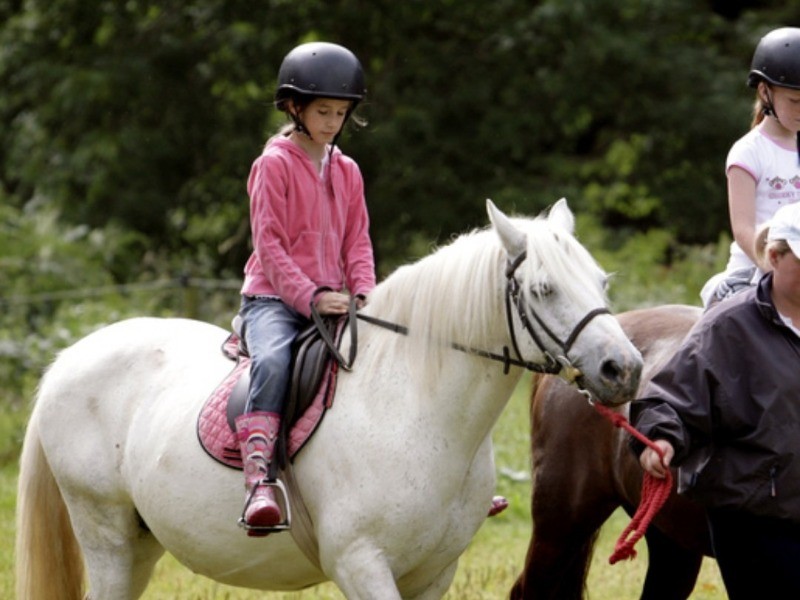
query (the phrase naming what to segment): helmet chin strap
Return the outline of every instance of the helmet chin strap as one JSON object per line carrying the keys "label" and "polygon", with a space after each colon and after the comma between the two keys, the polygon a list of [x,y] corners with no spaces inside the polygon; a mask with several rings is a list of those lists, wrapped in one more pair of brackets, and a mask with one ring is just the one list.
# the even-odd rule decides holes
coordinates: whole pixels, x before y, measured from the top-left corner
{"label": "helmet chin strap", "polygon": [[[779,120],[778,116],[773,103],[769,87],[767,87],[766,92],[766,101],[763,110],[765,116],[771,116],[778,120]],[[796,146],[798,158],[798,163],[800,163],[800,130],[796,134]]]}
{"label": "helmet chin strap", "polygon": [[[309,140],[314,141],[314,139],[300,117],[290,110],[288,112],[294,124],[294,131],[302,135],[306,136]],[[328,152],[328,169],[331,169],[331,159],[334,149],[347,121],[346,117],[339,131],[334,137],[330,145]],[[348,119],[350,113],[348,111]]]}
{"label": "helmet chin strap", "polygon": [[770,87],[766,84],[765,93],[766,99],[765,103],[763,110],[765,116],[773,116],[778,119],[777,113],[774,107]]}
{"label": "helmet chin strap", "polygon": [[[288,111],[294,125],[294,130],[301,134],[306,136],[310,140],[314,141],[314,139],[304,124],[301,118],[292,111]],[[341,127],[332,140],[329,154],[332,154],[333,148],[336,146],[337,142],[352,111],[351,109],[348,113],[343,122]]]}
{"label": "helmet chin strap", "polygon": [[306,136],[313,141],[313,138],[301,119],[296,115],[292,112],[290,110],[289,113],[294,125],[294,131]]}

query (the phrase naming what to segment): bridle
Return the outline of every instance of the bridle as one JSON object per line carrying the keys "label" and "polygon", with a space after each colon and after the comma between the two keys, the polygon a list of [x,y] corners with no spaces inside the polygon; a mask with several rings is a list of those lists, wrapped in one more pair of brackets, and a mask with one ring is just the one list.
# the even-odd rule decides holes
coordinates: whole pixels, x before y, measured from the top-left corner
{"label": "bridle", "polygon": [[564,342],[556,336],[537,313],[531,308],[530,312],[541,330],[561,349],[561,353],[554,357],[546,348],[540,336],[530,322],[519,283],[514,275],[518,268],[527,257],[527,251],[523,251],[515,258],[508,262],[505,275],[507,280],[505,297],[507,324],[513,348],[517,356],[522,359],[513,325],[512,314],[512,304],[516,309],[519,320],[545,358],[546,364],[540,366],[537,372],[556,374],[565,369],[572,371],[572,375],[567,379],[574,380],[580,373],[568,358],[569,352],[579,335],[592,320],[599,315],[610,314],[610,310],[605,307],[598,307],[588,312],[575,326]]}
{"label": "bridle", "polygon": [[[564,369],[569,371],[568,381],[573,381],[581,374],[567,357],[572,346],[585,327],[597,316],[611,313],[607,307],[600,307],[589,311],[576,325],[565,341],[561,341],[534,310],[530,311],[540,328],[561,349],[561,354],[554,357],[546,348],[540,336],[527,317],[527,312],[515,274],[517,269],[528,256],[525,250],[520,255],[509,261],[505,273],[507,281],[505,295],[506,317],[509,332],[516,358],[512,357],[508,347],[504,345],[502,355],[453,343],[449,344],[453,349],[504,363],[504,374],[508,373],[511,366],[518,366],[537,373],[548,374],[558,374]],[[512,305],[516,308],[519,320],[546,359],[545,365],[524,360],[520,352],[514,328],[512,313]],[[402,335],[408,335],[407,327],[358,312],[357,318],[369,323],[395,332]]]}

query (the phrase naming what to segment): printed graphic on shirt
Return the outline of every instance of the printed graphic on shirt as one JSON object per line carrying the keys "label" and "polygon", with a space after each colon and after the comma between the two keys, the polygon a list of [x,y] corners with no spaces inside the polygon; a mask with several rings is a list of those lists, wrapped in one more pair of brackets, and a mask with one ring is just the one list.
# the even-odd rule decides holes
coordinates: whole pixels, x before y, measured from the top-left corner
{"label": "printed graphic on shirt", "polygon": [[770,200],[777,201],[777,206],[793,203],[800,200],[800,175],[795,175],[789,179],[776,175],[765,179],[769,188],[767,196]]}

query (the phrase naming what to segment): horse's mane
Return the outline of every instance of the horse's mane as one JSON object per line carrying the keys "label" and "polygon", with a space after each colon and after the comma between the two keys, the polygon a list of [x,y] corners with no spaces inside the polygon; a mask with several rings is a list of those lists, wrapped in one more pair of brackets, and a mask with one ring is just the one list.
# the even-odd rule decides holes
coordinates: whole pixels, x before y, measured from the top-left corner
{"label": "horse's mane", "polygon": [[[400,267],[375,288],[369,298],[368,313],[379,318],[408,328],[409,336],[391,334],[380,337],[369,353],[378,360],[390,350],[404,347],[414,373],[424,380],[434,376],[440,369],[452,342],[498,353],[507,337],[504,297],[506,280],[504,275],[508,258],[497,234],[490,227],[461,234],[450,243],[414,263]],[[591,255],[564,229],[551,225],[545,217],[512,219],[515,226],[527,234],[527,259],[516,273],[528,305],[533,301],[531,289],[544,282],[559,290],[558,301],[585,307],[606,303],[601,281],[604,275]],[[587,288],[596,292],[587,298]]]}

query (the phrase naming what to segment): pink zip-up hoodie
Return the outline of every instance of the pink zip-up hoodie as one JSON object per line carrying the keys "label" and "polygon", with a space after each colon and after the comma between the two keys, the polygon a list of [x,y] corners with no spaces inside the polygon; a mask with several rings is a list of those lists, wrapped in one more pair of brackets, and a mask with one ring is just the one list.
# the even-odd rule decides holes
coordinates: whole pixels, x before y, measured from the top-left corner
{"label": "pink zip-up hoodie", "polygon": [[253,163],[247,185],[250,198],[251,233],[254,250],[244,268],[245,278],[241,293],[250,296],[276,296],[305,316],[310,316],[310,305],[315,291],[323,286],[338,291],[346,290],[352,295],[369,293],[375,285],[375,269],[362,176],[356,163],[335,147],[330,159],[330,170],[326,163],[321,176],[315,169],[310,157],[290,139],[281,136],[269,141],[262,154]]}

